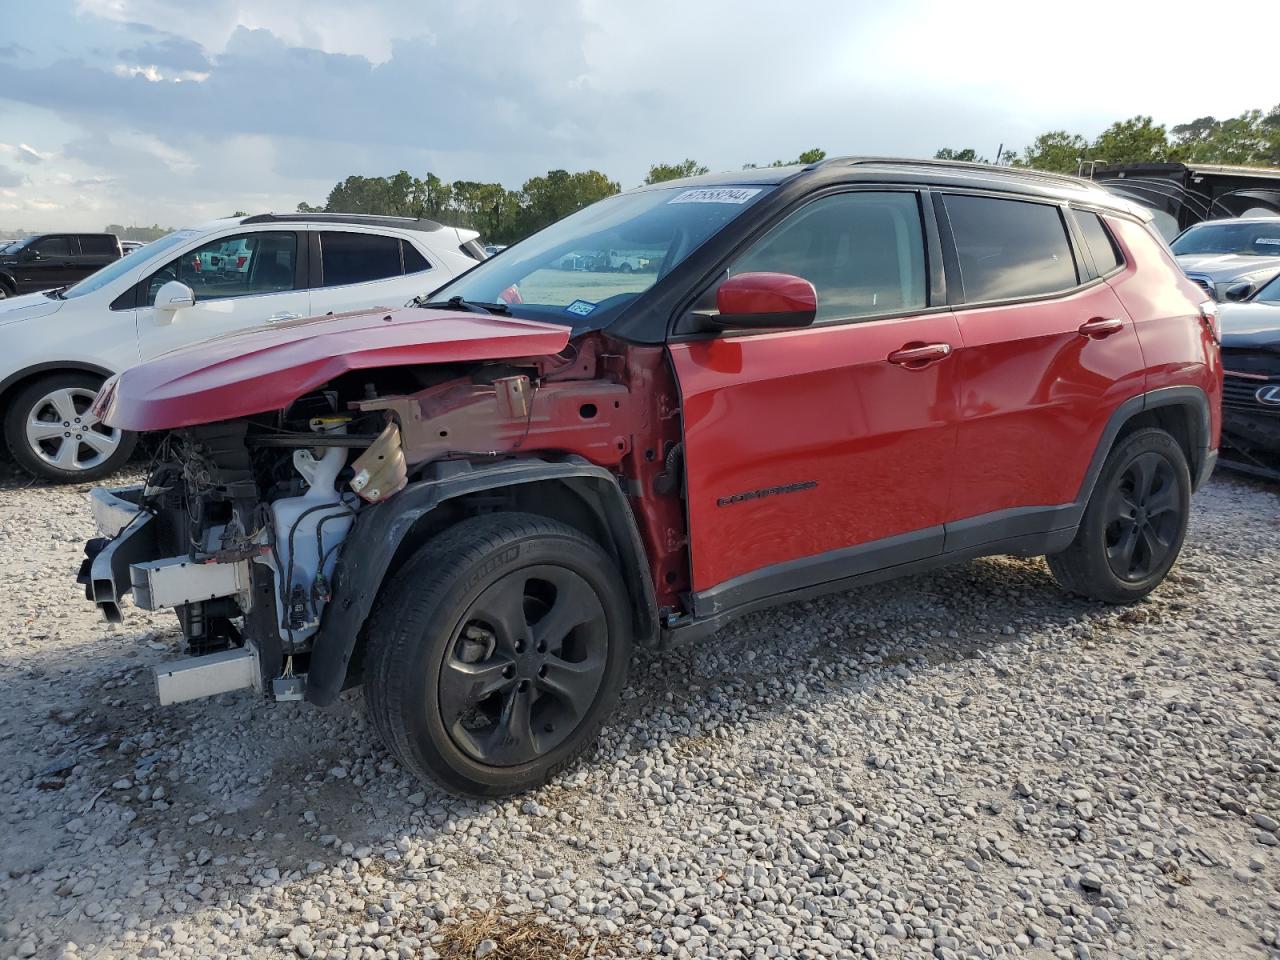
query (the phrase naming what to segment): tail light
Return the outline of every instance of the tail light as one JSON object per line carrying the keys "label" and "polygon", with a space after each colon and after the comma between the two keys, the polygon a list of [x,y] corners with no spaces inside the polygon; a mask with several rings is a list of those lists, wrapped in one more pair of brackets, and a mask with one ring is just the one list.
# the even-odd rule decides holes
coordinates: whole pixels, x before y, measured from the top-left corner
{"label": "tail light", "polygon": [[1215,344],[1221,343],[1218,313],[1218,304],[1212,300],[1206,300],[1199,303],[1200,320],[1209,331]]}
{"label": "tail light", "polygon": [[243,255],[237,257],[236,264],[236,269],[242,269],[247,261],[248,257]]}

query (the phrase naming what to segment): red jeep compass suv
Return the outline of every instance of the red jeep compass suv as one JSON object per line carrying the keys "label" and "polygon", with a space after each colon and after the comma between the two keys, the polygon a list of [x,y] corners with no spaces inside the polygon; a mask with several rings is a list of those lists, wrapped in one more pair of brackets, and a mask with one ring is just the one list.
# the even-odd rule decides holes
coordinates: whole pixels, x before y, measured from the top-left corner
{"label": "red jeep compass suv", "polygon": [[112,427],[165,434],[145,487],[94,493],[101,538],[89,544],[81,582],[110,619],[127,591],[142,608],[175,607],[192,656],[156,671],[162,703],[251,686],[269,697],[330,704],[344,688],[363,682],[374,727],[405,767],[462,795],[504,795],[542,783],[587,748],[620,695],[633,645],[702,636],[743,611],[986,554],[1042,555],[1066,589],[1107,602],[1135,602],[1157,587],[1175,561],[1186,531],[1190,495],[1215,464],[1222,378],[1213,305],[1179,270],[1140,208],[1075,178],[987,166],[850,158],[649,186],[606,199],[505,250],[411,307],[313,318],[207,343],[132,368],[104,386],[96,410]]}

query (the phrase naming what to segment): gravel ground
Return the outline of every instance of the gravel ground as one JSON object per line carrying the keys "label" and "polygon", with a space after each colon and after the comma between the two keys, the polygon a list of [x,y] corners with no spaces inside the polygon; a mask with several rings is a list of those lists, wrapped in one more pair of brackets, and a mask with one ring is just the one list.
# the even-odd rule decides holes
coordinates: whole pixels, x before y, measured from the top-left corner
{"label": "gravel ground", "polygon": [[496,805],[454,801],[408,779],[373,739],[357,692],[329,711],[233,696],[162,709],[153,706],[149,666],[174,655],[179,641],[173,617],[128,610],[123,627],[104,625],[70,582],[89,526],[84,489],[27,486],[10,471],[0,477],[0,571],[8,588],[0,622],[0,957],[261,957],[372,958],[674,955],[752,957],[1280,958],[1280,757],[1276,725],[1280,702],[1280,489],[1219,477],[1198,496],[1188,547],[1173,575],[1147,604],[1115,610],[1061,596],[1040,561],[997,559],[758,614],[695,647],[641,653],[622,712],[581,766],[539,793]]}

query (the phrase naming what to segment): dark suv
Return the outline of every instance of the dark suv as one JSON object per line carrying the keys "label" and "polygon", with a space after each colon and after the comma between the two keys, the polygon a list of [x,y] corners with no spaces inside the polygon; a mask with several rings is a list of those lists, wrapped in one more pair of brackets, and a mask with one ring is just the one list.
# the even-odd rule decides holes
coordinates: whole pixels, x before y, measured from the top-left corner
{"label": "dark suv", "polygon": [[54,233],[28,236],[0,250],[0,298],[60,287],[77,282],[122,256],[118,238],[112,234]]}
{"label": "dark suv", "polygon": [[[121,430],[170,431],[145,486],[94,494],[101,539],[89,543],[81,581],[110,620],[126,591],[144,608],[175,607],[192,655],[157,672],[162,703],[251,686],[269,697],[331,704],[344,688],[363,682],[374,727],[406,768],[462,795],[504,795],[543,783],[591,744],[624,685],[633,645],[704,637],[732,617],[766,606],[987,554],[1043,555],[1065,589],[1110,603],[1140,601],[1165,578],[1184,540],[1192,491],[1212,470],[1218,445],[1222,380],[1214,304],[1179,270],[1142,209],[1075,178],[975,165],[848,158],[642,187],[600,202],[530,237],[447,284],[421,307],[321,317],[207,343],[133,368],[104,384],[95,412]],[[563,269],[603,249],[646,270]]]}

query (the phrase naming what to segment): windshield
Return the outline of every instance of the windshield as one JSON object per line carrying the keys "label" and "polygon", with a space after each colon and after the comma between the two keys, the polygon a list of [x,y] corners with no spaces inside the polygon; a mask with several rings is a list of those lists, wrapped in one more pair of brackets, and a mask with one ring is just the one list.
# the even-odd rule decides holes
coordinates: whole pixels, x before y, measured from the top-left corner
{"label": "windshield", "polygon": [[598,329],[770,189],[767,186],[712,188],[664,188],[617,195],[583,209],[503,251],[500,256],[486,261],[431,295],[432,302],[458,297],[479,304],[506,303],[515,316],[574,325],[582,329]]}
{"label": "windshield", "polygon": [[1228,222],[1197,225],[1189,229],[1173,242],[1172,249],[1175,254],[1226,254],[1250,256],[1280,256],[1280,216],[1270,221]]}
{"label": "windshield", "polygon": [[[64,299],[71,299],[91,293],[102,288],[140,265],[141,257],[122,256],[103,268],[70,287],[61,294]],[[147,256],[162,254],[198,235],[196,230],[181,230],[166,235],[157,240],[146,245]]]}

